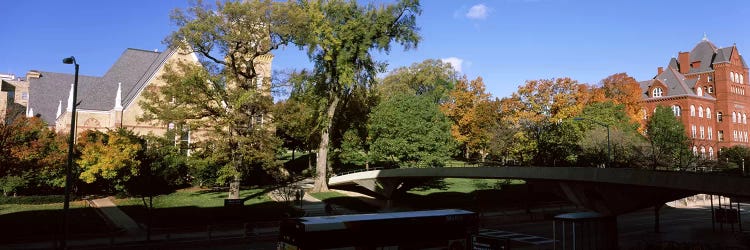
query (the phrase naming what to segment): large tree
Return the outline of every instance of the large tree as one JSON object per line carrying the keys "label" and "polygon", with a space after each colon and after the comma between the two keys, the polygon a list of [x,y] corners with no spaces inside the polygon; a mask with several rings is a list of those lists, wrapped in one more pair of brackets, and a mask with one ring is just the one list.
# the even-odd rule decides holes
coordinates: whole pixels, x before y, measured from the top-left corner
{"label": "large tree", "polygon": [[419,39],[416,24],[416,17],[421,11],[418,0],[401,0],[393,4],[381,5],[377,7],[373,4],[363,6],[354,1],[333,0],[327,1],[300,1],[305,14],[309,17],[308,25],[295,42],[307,49],[307,54],[314,63],[315,84],[325,99],[326,106],[319,129],[321,137],[319,144],[316,165],[316,178],[313,192],[324,191],[328,189],[327,183],[328,157],[331,130],[340,102],[348,97],[357,86],[367,86],[373,84],[377,73],[385,71],[385,63],[375,61],[371,54],[373,50],[389,53],[393,40],[408,49],[416,46]]}
{"label": "large tree", "polygon": [[[562,122],[580,114],[586,104],[590,102],[590,90],[588,86],[570,78],[543,79],[527,81],[525,85],[519,86],[518,90],[509,97],[501,100],[501,109],[503,114],[503,122],[518,129],[518,131],[514,137],[517,142],[512,145],[516,155],[523,156],[525,164],[533,157],[538,160],[545,158],[539,155],[541,148],[539,147],[542,140],[555,137],[546,137],[559,132],[554,130]],[[554,142],[548,142],[546,147],[558,145]]]}
{"label": "large tree", "polygon": [[370,118],[369,137],[372,141],[370,147],[375,160],[394,163],[404,167],[442,166],[447,159],[453,154],[455,143],[450,133],[451,121],[441,113],[438,106],[431,97],[408,94],[400,94],[388,99],[376,106]]}
{"label": "large tree", "polygon": [[631,121],[638,121],[641,116],[643,92],[640,86],[636,80],[625,73],[616,73],[602,80],[602,85],[600,91],[602,91],[607,100],[614,102],[616,104],[622,104],[626,113]]}
{"label": "large tree", "polygon": [[434,59],[429,59],[419,63],[415,63],[408,67],[401,67],[393,70],[385,77],[377,87],[380,98],[387,98],[394,95],[401,94],[430,95],[435,99],[435,102],[443,102],[449,91],[453,89],[458,79],[458,74],[450,64]]}
{"label": "large tree", "polygon": [[671,108],[664,106],[658,106],[653,114],[648,121],[647,126],[647,136],[650,143],[652,152],[650,156],[652,168],[663,167],[683,167],[690,161],[692,156],[689,149],[689,139],[686,134],[684,126],[675,116]]}
{"label": "large tree", "polygon": [[464,77],[457,82],[454,89],[449,91],[447,100],[441,106],[442,112],[448,116],[453,122],[451,129],[452,136],[462,145],[464,156],[467,160],[472,153],[478,153],[483,162],[489,152],[490,142],[494,128],[498,125],[500,111],[499,100],[492,100],[490,94],[485,92],[485,86],[481,77],[476,78],[475,80],[469,81]]}
{"label": "large tree", "polygon": [[163,86],[151,86],[144,94],[146,101],[140,102],[145,112],[143,119],[159,121],[163,124],[171,124],[180,129],[210,133],[214,146],[228,150],[208,150],[213,153],[226,154],[215,158],[225,159],[219,178],[230,183],[229,199],[239,198],[239,186],[243,173],[248,173],[252,169],[268,169],[275,168],[274,153],[279,143],[269,126],[271,118],[268,114],[272,105],[272,98],[269,92],[270,80],[269,72],[271,52],[281,46],[287,45],[298,32],[305,29],[305,14],[295,2],[282,2],[250,0],[237,2],[217,2],[215,6],[205,5],[200,1],[186,10],[175,10],[171,17],[179,29],[171,34],[165,41],[171,47],[183,52],[194,52],[200,57],[202,65],[181,62],[168,66],[162,79],[167,83]]}

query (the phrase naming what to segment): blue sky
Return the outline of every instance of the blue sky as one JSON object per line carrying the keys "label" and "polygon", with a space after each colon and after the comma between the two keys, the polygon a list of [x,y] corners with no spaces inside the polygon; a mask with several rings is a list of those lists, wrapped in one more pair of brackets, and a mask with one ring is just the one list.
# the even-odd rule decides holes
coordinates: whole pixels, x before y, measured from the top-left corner
{"label": "blue sky", "polygon": [[[530,0],[452,1],[422,0],[423,14],[417,18],[423,38],[417,49],[406,51],[396,46],[389,55],[378,55],[379,60],[387,60],[391,68],[410,65],[428,59],[452,59],[469,78],[482,77],[490,93],[497,97],[507,97],[527,80],[568,76],[581,82],[593,84],[614,73],[626,72],[640,81],[654,77],[657,67],[663,66],[680,51],[689,51],[706,33],[709,40],[721,48],[736,44],[741,52],[750,49],[750,1],[705,1],[675,0],[654,1],[624,0]],[[171,9],[188,7],[189,1],[152,1],[140,0],[118,1],[85,0],[73,1],[22,1],[0,0],[0,73],[13,73],[21,77],[30,69],[58,72],[73,72],[72,66],[61,64],[61,58],[74,55],[81,66],[81,74],[102,76],[126,48],[152,49],[164,50],[163,39],[175,28],[168,19]],[[310,63],[302,52],[291,46],[275,55],[274,70],[309,67]]]}

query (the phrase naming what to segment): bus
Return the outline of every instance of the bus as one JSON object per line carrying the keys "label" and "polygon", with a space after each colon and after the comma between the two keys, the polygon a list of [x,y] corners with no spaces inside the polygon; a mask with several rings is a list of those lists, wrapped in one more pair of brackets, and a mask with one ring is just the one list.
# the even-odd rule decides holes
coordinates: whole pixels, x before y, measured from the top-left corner
{"label": "bus", "polygon": [[441,249],[460,250],[469,249],[470,237],[478,231],[479,216],[471,211],[455,209],[436,210],[346,215],[295,218],[282,221],[280,228],[280,241],[278,245],[278,250],[320,250],[324,249],[347,250],[385,250],[418,249]]}

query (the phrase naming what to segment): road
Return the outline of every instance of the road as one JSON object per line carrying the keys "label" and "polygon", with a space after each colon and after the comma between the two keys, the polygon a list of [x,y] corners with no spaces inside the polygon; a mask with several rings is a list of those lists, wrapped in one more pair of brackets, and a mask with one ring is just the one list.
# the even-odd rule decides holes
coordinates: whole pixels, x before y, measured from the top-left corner
{"label": "road", "polygon": [[[663,207],[660,216],[661,233],[654,233],[654,209],[640,211],[624,215],[618,217],[619,242],[621,247],[625,249],[649,243],[662,242],[669,242],[715,244],[723,244],[727,246],[741,246],[743,249],[749,247],[746,237],[737,233],[731,233],[731,228],[728,224],[723,226],[724,232],[720,232],[720,225],[716,223],[716,232],[712,231],[710,207],[684,208]],[[550,238],[552,238],[552,221],[535,222],[499,225],[489,225],[488,228]],[[744,232],[750,231],[750,211],[744,208],[741,211]],[[739,232],[738,225],[734,224],[734,232]],[[750,208],[746,203],[745,208]]]}

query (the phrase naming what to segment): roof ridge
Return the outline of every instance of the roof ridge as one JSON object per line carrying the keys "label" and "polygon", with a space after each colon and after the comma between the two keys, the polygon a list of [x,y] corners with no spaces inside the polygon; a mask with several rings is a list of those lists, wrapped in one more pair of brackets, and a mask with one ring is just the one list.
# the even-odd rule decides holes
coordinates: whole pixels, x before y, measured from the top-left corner
{"label": "roof ridge", "polygon": [[126,48],[126,50],[142,51],[143,52],[158,53],[156,54],[162,53],[162,52],[151,50],[142,49],[136,48]]}

